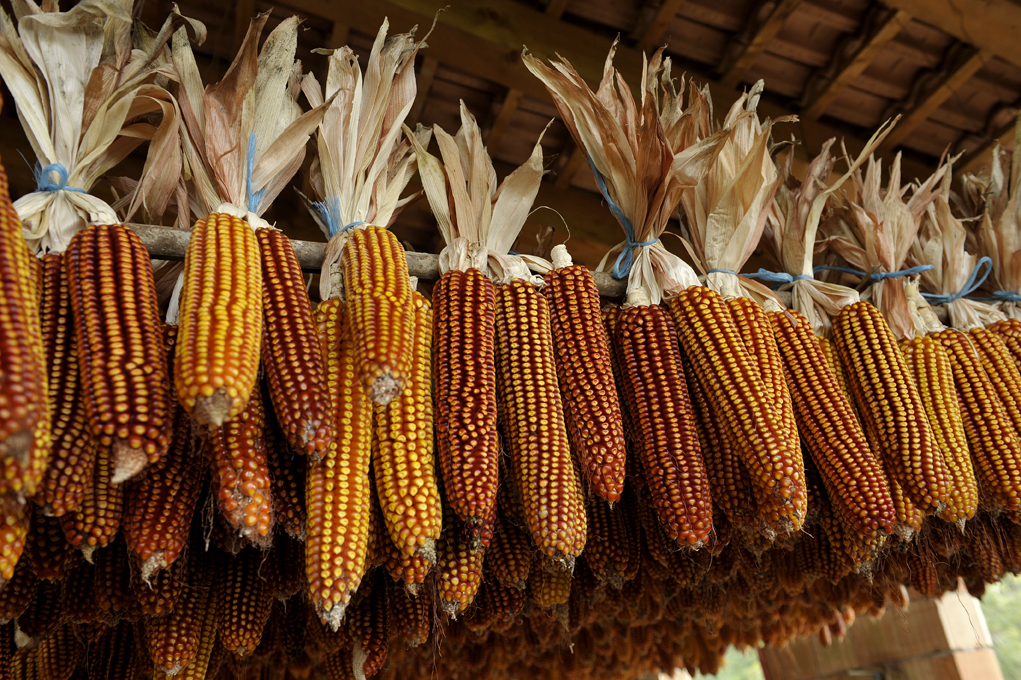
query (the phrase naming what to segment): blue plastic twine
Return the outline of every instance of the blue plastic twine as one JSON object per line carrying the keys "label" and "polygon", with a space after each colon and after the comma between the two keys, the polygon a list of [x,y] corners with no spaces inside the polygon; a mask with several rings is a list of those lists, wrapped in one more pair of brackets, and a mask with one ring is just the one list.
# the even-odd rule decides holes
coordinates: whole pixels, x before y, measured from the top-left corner
{"label": "blue plastic twine", "polygon": [[256,137],[253,131],[249,136],[246,160],[246,187],[247,193],[246,206],[249,211],[256,212],[258,207],[267,192],[266,188],[253,193],[252,180],[254,170],[256,146]]}
{"label": "blue plastic twine", "polygon": [[620,207],[610,197],[604,176],[599,172],[590,158],[588,158],[590,166],[594,174],[598,186],[611,212],[618,220],[624,229],[626,242],[624,248],[618,257],[611,272],[614,278],[619,280],[628,277],[633,265],[634,259],[633,250],[638,247],[649,246],[653,245],[659,238],[655,238],[644,242],[637,242],[631,220],[625,215]]}
{"label": "blue plastic twine", "polygon": [[[992,263],[991,258],[987,256],[982,256],[977,263],[964,286],[958,293],[952,294],[932,294],[922,293],[923,297],[932,304],[940,305],[949,303],[966,296],[978,289],[984,282],[992,271]],[[984,265],[988,265],[985,272],[979,279],[979,273]]]}
{"label": "blue plastic twine", "polygon": [[327,229],[327,236],[331,238],[338,233],[346,231],[356,226],[366,224],[364,221],[355,221],[340,227],[340,209],[339,198],[335,196],[330,196],[322,201],[312,203],[312,206],[316,209]]}
{"label": "blue plastic twine", "polygon": [[870,274],[867,272],[848,267],[836,266],[818,266],[813,269],[813,273],[817,273],[821,271],[838,271],[861,277],[868,277],[871,282],[878,282],[886,279],[897,278],[918,274],[928,271],[932,269],[932,265],[926,264],[894,272],[874,272]]}
{"label": "blue plastic twine", "polygon": [[990,298],[971,298],[978,301],[993,302],[1021,302],[1021,294],[1017,291],[995,291]]}
{"label": "blue plastic twine", "polygon": [[[58,163],[50,164],[42,168],[37,160],[33,173],[37,184],[36,192],[46,192],[69,191],[81,193],[87,193],[82,188],[71,187],[67,186],[69,173],[63,165]],[[56,184],[51,181],[51,173],[55,172],[59,176],[59,180]]]}
{"label": "blue plastic twine", "polygon": [[743,274],[730,270],[717,268],[708,270],[706,274],[717,273],[727,273],[747,278],[760,279],[768,283],[778,284],[773,286],[773,290],[800,280],[813,279],[813,275],[799,275],[795,276],[785,272],[774,272],[761,268],[756,272]]}

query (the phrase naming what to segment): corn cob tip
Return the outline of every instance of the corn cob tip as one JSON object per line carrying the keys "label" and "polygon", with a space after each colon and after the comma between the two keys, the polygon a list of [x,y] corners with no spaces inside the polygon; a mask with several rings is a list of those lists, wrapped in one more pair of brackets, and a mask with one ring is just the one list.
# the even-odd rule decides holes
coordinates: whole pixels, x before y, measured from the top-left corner
{"label": "corn cob tip", "polygon": [[317,604],[317,608],[320,619],[324,624],[329,626],[332,631],[336,633],[344,622],[347,604],[342,602],[338,602],[327,608],[321,605]]}
{"label": "corn cob tip", "polygon": [[420,590],[420,584],[413,582],[409,583],[404,581],[403,586],[405,591],[409,596],[414,597],[418,597]]}
{"label": "corn cob tip", "polygon": [[192,415],[197,423],[212,430],[221,427],[229,415],[233,401],[224,388],[220,388],[211,395],[207,396],[199,396],[196,400]]}
{"label": "corn cob tip", "polygon": [[94,564],[94,554],[98,546],[96,545],[92,545],[86,542],[83,542],[80,549],[85,560],[90,564]]}
{"label": "corn cob tip", "polygon": [[157,550],[147,559],[143,561],[140,570],[141,580],[151,587],[152,585],[151,581],[157,572],[161,570],[169,567],[166,560],[165,553],[163,550]]}
{"label": "corn cob tip", "polygon": [[149,465],[149,459],[144,449],[132,447],[126,440],[116,440],[113,445],[114,468],[110,480],[111,485],[119,485],[133,478],[144,470]]}
{"label": "corn cob tip", "polygon": [[403,382],[396,378],[390,373],[385,373],[375,379],[368,389],[367,393],[371,401],[376,404],[382,406],[388,405],[391,401],[400,395],[403,390]]}
{"label": "corn cob tip", "polygon": [[[416,554],[420,557],[426,560],[431,564],[436,564],[437,560],[436,541],[432,538],[427,538],[423,545],[416,550]],[[481,544],[481,536],[479,540]]]}

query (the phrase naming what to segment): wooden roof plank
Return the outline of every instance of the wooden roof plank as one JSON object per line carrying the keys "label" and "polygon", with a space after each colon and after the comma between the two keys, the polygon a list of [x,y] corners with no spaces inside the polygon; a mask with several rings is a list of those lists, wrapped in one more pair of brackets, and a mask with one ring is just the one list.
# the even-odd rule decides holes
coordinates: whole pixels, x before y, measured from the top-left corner
{"label": "wooden roof plank", "polygon": [[431,55],[424,57],[419,72],[416,74],[417,86],[416,98],[413,104],[412,108],[407,117],[407,121],[409,125],[413,125],[420,120],[423,111],[439,65],[439,60],[435,57]]}
{"label": "wooden roof plank", "polygon": [[902,142],[955,92],[976,73],[993,55],[985,50],[975,50],[973,54],[950,71],[932,91],[918,101],[912,109],[905,112],[903,117],[883,142],[881,149],[892,149]]}
{"label": "wooden roof plank", "polygon": [[640,37],[638,36],[637,46],[639,50],[650,51],[656,49],[673,20],[686,0],[663,0],[660,5],[654,17]]}
{"label": "wooden roof plank", "polygon": [[748,71],[763,52],[780,31],[784,23],[799,5],[802,0],[778,0],[766,20],[754,30],[753,34],[744,49],[737,52],[727,58],[721,68],[722,74],[720,79],[721,83],[729,87],[733,87],[739,84]]}
{"label": "wooden roof plank", "polygon": [[1021,31],[1021,5],[1011,0],[970,0],[962,5],[958,0],[884,0],[884,3],[899,10],[904,10],[957,39],[982,48],[1014,64],[1021,65],[1021,42],[1017,39]]}
{"label": "wooden roof plank", "polygon": [[953,170],[958,177],[968,173],[976,173],[990,163],[992,149],[998,144],[1008,147],[1017,140],[1015,136],[1021,129],[1016,122],[1013,121],[1002,129],[999,135],[995,135],[984,144],[973,150],[966,156],[962,160]]}
{"label": "wooden roof plank", "polygon": [[491,156],[496,155],[503,137],[510,127],[514,115],[517,110],[523,94],[520,90],[510,89],[502,104],[486,139],[486,145]]}
{"label": "wooden roof plank", "polygon": [[902,10],[894,12],[880,22],[870,36],[862,41],[860,46],[824,89],[804,105],[800,115],[809,120],[817,120],[837,98],[843,90],[862,74],[886,45],[895,38],[902,28],[910,19],[910,14]]}

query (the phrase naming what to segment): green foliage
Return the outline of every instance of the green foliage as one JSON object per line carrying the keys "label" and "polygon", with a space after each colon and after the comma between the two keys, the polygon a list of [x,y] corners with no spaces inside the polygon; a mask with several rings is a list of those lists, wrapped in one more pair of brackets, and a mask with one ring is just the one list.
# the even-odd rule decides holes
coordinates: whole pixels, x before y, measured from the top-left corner
{"label": "green foliage", "polygon": [[1005,679],[1014,679],[1021,678],[1021,613],[1021,578],[1009,574],[1000,583],[988,586],[982,600],[982,608],[992,636],[997,656]]}

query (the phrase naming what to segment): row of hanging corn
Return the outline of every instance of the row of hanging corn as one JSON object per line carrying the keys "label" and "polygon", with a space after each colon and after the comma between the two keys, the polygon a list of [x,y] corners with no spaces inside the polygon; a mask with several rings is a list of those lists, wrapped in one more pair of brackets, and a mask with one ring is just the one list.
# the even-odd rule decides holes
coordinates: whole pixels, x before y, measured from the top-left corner
{"label": "row of hanging corn", "polygon": [[[796,182],[791,163],[756,112],[760,83],[716,122],[706,90],[674,80],[661,50],[647,63],[636,101],[610,60],[595,93],[565,61],[551,67],[525,53],[524,64],[546,84],[626,236],[600,267],[629,282],[624,303],[601,301],[592,273],[557,245],[547,259],[513,252],[545,172],[539,141],[527,162],[498,184],[479,126],[463,104],[458,134],[402,125],[415,100],[414,61],[424,42],[380,28],[364,73],[349,47],[331,51],[325,88],[294,61],[299,21],[287,18],[259,45],[267,14],[254,19],[236,60],[220,83],[203,85],[190,45],[205,38],[203,25],[175,13],[156,34],[131,23],[130,7],[88,0],[61,14],[18,2],[16,22],[0,14],[0,67],[38,157],[38,190],[11,203],[4,177],[0,190],[0,679],[432,676],[622,677],[679,667],[713,673],[728,645],[783,644],[804,635],[841,636],[857,615],[907,604],[907,584],[927,596],[955,589],[960,577],[974,594],[1021,565],[1021,274],[1015,186],[1021,173],[999,149],[988,177],[965,177],[961,195],[951,193],[951,161],[924,182],[902,186],[897,162],[884,190],[873,152],[890,128],[884,126],[836,180],[830,142]],[[315,307],[289,239],[260,216],[301,167],[312,139],[309,208],[329,239]],[[430,298],[415,290],[401,245],[387,228],[420,193],[429,201],[445,244]],[[153,261],[127,223],[135,214],[155,223],[167,212],[192,233],[183,264]],[[108,178],[119,198],[110,206],[88,190],[145,141],[149,146],[140,178]],[[679,206],[694,270],[659,240]],[[758,248],[775,271],[738,275]],[[401,197],[416,172],[423,191]]]}

